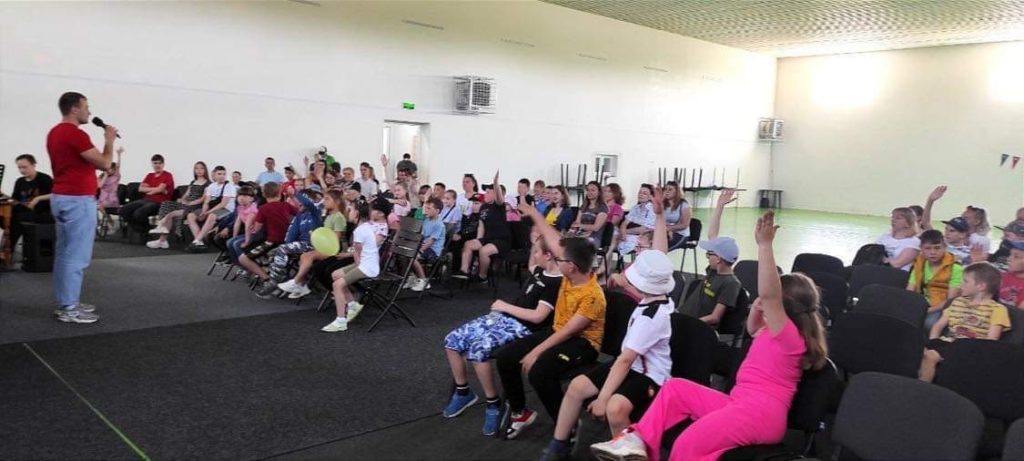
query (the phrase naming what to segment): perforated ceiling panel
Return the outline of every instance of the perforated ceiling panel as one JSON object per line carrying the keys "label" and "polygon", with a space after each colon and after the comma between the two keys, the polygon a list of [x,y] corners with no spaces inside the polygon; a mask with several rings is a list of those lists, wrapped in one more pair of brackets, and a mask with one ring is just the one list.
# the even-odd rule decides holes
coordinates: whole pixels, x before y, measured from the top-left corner
{"label": "perforated ceiling panel", "polygon": [[550,3],[619,20],[737,48],[783,57],[858,52],[961,44],[1024,40],[1024,0],[542,0]]}

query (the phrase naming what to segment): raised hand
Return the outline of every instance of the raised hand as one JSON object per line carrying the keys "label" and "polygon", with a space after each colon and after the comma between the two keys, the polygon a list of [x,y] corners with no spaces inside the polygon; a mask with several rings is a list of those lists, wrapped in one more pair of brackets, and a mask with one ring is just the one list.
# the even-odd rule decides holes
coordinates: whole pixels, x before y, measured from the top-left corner
{"label": "raised hand", "polygon": [[386,154],[382,154],[381,157],[381,164],[386,168],[388,165],[388,158]]}
{"label": "raised hand", "polygon": [[723,207],[730,203],[734,200],[735,189],[722,189],[717,201],[717,207]]}
{"label": "raised hand", "polygon": [[777,228],[780,227],[775,224],[774,217],[774,211],[767,211],[762,217],[758,218],[755,230],[755,240],[758,245],[771,245],[775,237]]}
{"label": "raised hand", "polygon": [[981,244],[972,245],[970,252],[970,261],[973,263],[980,262],[984,262],[988,261],[989,254],[987,252]]}
{"label": "raised hand", "polygon": [[122,147],[124,146],[120,146],[116,149],[116,153],[119,155],[123,154],[125,151],[126,150]]}
{"label": "raised hand", "polygon": [[947,189],[947,186],[943,185],[937,187],[930,193],[928,197],[928,201],[933,202],[937,201],[942,198]]}
{"label": "raised hand", "polygon": [[663,189],[659,186],[652,187],[652,198],[651,202],[653,211],[656,215],[662,214],[664,209],[663,193]]}

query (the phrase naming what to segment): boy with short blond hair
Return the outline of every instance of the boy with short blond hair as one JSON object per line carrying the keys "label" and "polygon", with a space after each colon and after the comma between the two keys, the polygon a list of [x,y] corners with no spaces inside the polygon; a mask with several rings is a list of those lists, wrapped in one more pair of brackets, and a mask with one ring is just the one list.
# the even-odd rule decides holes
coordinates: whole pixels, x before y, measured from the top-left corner
{"label": "boy with short blond hair", "polygon": [[949,343],[959,339],[979,339],[998,340],[1004,331],[1008,331],[1012,328],[1006,307],[993,299],[1000,292],[1001,276],[998,270],[988,263],[974,263],[964,269],[962,288],[962,296],[953,300],[943,312],[941,317],[931,328],[920,371],[920,379],[929,382],[933,380],[938,363],[942,360],[940,352]]}

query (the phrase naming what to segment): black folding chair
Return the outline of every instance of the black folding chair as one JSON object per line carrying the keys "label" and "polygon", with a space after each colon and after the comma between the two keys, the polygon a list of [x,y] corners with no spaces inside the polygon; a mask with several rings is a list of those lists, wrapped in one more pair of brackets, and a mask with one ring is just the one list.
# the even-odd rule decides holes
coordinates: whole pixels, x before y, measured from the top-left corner
{"label": "black folding chair", "polygon": [[673,271],[673,277],[675,284],[673,290],[668,295],[676,307],[677,311],[682,303],[683,297],[690,282],[684,273],[680,271]]}
{"label": "black folding chair", "polygon": [[740,281],[742,286],[750,295],[752,299],[756,299],[758,296],[757,284],[758,276],[758,261],[754,260],[740,260],[733,267],[733,273]]}
{"label": "black folding chair", "polygon": [[853,272],[849,281],[849,292],[851,296],[858,297],[861,289],[868,285],[875,284],[883,285],[898,288],[906,288],[909,277],[909,272],[888,266],[876,265],[862,265],[854,267]]}
{"label": "black folding chair", "polygon": [[1024,419],[1020,419],[1012,424],[1006,433],[1001,459],[1007,461],[1024,461]]}
{"label": "black folding chair", "polygon": [[958,339],[941,350],[943,360],[937,367],[934,383],[951,390],[973,402],[987,418],[978,455],[978,459],[993,459],[999,456],[1005,444],[1006,428],[1015,421],[1024,417],[1024,396],[1020,391],[1024,386],[1024,346],[982,339]]}
{"label": "black folding chair", "polygon": [[844,278],[830,273],[814,272],[809,272],[804,274],[813,280],[815,284],[819,289],[821,300],[822,314],[826,323],[826,327],[830,328],[834,319],[846,310],[848,299],[848,284]]}
{"label": "black folding chair", "polygon": [[889,316],[906,322],[919,329],[923,328],[930,302],[920,294],[899,288],[875,284],[865,286],[860,291],[857,304],[852,309],[857,312],[872,313]]}
{"label": "black folding chair", "polygon": [[803,253],[797,255],[793,263],[791,272],[801,272],[805,273],[812,272],[820,272],[829,273],[840,277],[844,277],[844,264],[839,258],[830,255],[817,253]]}
{"label": "black folding chair", "polygon": [[845,374],[853,374],[870,371],[874,371],[917,378],[924,348],[924,337],[920,329],[912,326],[906,322],[887,316],[872,313],[850,312],[836,319],[831,331],[830,344],[830,356]]}
{"label": "black folding chair", "polygon": [[[451,250],[452,241],[450,232],[446,230],[446,239],[441,254],[432,261],[422,263],[425,277],[428,282],[427,287],[416,296],[417,300],[421,299],[424,294],[428,294],[445,299],[452,299],[454,296],[454,291],[448,281],[447,276],[452,265],[453,258]],[[447,290],[447,295],[439,295],[432,290],[436,286],[444,286]]]}
{"label": "black folding chair", "polygon": [[750,304],[751,300],[750,296],[745,289],[740,289],[735,305],[732,309],[727,309],[718,326],[717,331],[722,342],[728,343],[731,347],[736,348],[741,347],[744,341],[749,335],[746,328],[746,321],[750,311]]}
{"label": "black folding chair", "polygon": [[832,440],[836,446],[833,459],[839,459],[843,451],[849,451],[860,460],[948,460],[965,461],[974,460],[984,424],[982,412],[968,400],[949,390],[912,378],[875,373],[865,373],[854,376],[845,392],[836,415]]}
{"label": "black folding chair", "polygon": [[714,353],[718,344],[717,335],[713,328],[699,319],[677,313],[671,314],[672,332],[670,342],[672,365],[671,373],[673,377],[684,378],[709,387],[714,366]]}
{"label": "black folding chair", "polygon": [[687,251],[692,251],[695,269],[695,273],[700,273],[697,257],[697,248],[700,240],[702,229],[702,220],[695,218],[691,218],[689,226],[689,235],[679,248],[683,249],[683,253],[679,270],[685,272],[684,268]]}
{"label": "black folding chair", "polygon": [[[412,319],[396,302],[404,284],[412,269],[412,263],[417,258],[422,240],[421,228],[423,223],[413,218],[403,217],[401,226],[393,238],[389,250],[388,257],[379,276],[371,279],[362,279],[355,284],[366,293],[360,301],[367,307],[372,306],[381,311],[369,328],[368,332],[372,331],[387,314],[397,319],[405,319],[412,327],[416,326]],[[412,230],[417,227],[415,223],[408,222],[407,218],[419,224],[420,230]]]}

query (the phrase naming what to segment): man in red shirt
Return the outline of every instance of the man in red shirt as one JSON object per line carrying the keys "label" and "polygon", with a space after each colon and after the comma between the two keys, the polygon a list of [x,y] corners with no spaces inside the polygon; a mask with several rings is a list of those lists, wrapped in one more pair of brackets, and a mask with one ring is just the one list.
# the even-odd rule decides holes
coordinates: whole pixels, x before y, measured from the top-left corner
{"label": "man in red shirt", "polygon": [[95,170],[106,170],[111,167],[117,129],[109,125],[105,127],[103,152],[96,149],[89,136],[77,126],[88,123],[90,114],[88,100],[81,93],[69,92],[61,95],[58,104],[63,120],[51,129],[47,137],[47,148],[53,171],[53,187],[50,202],[56,230],[53,281],[58,309],[54,312],[59,321],[74,323],[92,323],[98,320],[94,306],[80,303],[80,295],[84,272],[91,260],[96,224],[96,200],[97,182]]}
{"label": "man in red shirt", "polygon": [[157,214],[161,203],[172,199],[175,187],[172,174],[164,170],[164,157],[158,153],[151,157],[153,172],[147,174],[139,186],[139,193],[144,194],[142,198],[123,205],[120,209],[121,219],[130,224],[135,229],[141,233],[145,233],[149,228],[149,217]]}

